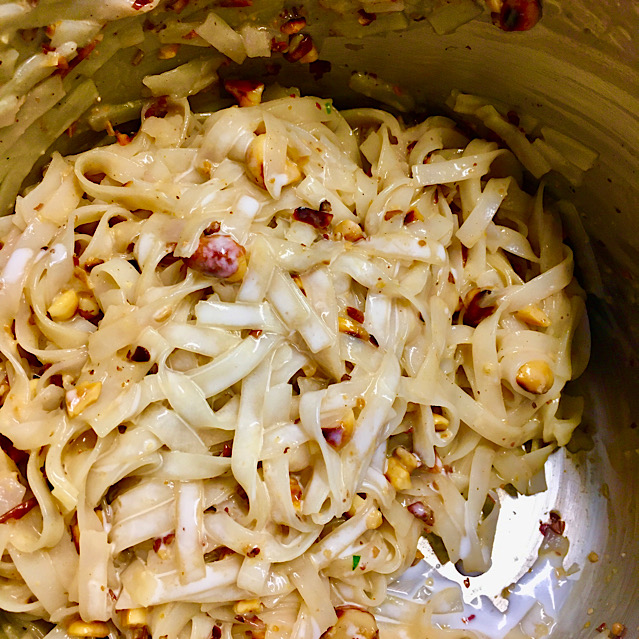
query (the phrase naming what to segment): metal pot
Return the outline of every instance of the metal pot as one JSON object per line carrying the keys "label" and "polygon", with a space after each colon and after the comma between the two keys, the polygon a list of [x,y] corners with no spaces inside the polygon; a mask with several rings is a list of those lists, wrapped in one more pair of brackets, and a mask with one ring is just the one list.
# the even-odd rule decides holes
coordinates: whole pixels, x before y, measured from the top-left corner
{"label": "metal pot", "polygon": [[[592,450],[552,458],[547,473],[549,490],[530,500],[519,500],[494,547],[492,567],[465,596],[466,601],[483,594],[500,604],[501,590],[527,573],[541,542],[536,528],[551,508],[561,512],[571,546],[564,563],[575,584],[555,620],[552,637],[590,637],[616,631],[629,638],[639,636],[639,420],[639,335],[637,283],[639,276],[639,118],[639,4],[621,1],[546,0],[542,22],[526,33],[503,33],[487,20],[473,20],[447,35],[436,35],[427,21],[402,32],[362,38],[328,37],[320,50],[321,58],[332,62],[333,73],[307,88],[350,102],[354,99],[344,85],[352,70],[374,73],[414,96],[418,105],[441,106],[453,88],[503,101],[578,140],[599,153],[599,160],[571,196],[579,209],[594,252],[599,275],[585,274],[592,339],[592,357],[588,369],[573,389],[587,398],[583,430],[593,437]],[[445,576],[455,578],[454,570]]]}
{"label": "metal pot", "polygon": [[[639,4],[631,0],[604,0],[594,3],[583,0],[545,0],[543,19],[533,30],[521,33],[503,33],[486,18],[470,21],[448,35],[436,35],[428,21],[412,23],[408,30],[356,38],[327,35],[322,44],[319,57],[332,63],[332,71],[318,80],[291,67],[286,83],[302,85],[303,90],[336,98],[338,104],[359,101],[347,87],[352,70],[374,73],[414,96],[418,108],[441,109],[452,88],[479,94],[510,104],[599,152],[599,160],[572,196],[582,214],[599,270],[593,277],[592,264],[586,264],[593,352],[590,365],[573,390],[587,398],[583,430],[590,450],[553,455],[547,472],[548,490],[533,498],[514,500],[493,552],[493,567],[464,594],[467,601],[482,594],[505,606],[501,590],[520,579],[529,570],[541,541],[537,526],[551,508],[561,513],[571,547],[563,563],[573,586],[555,619],[552,637],[592,637],[601,625],[623,624],[628,639],[639,636],[639,380],[639,323],[635,321],[639,308],[636,283],[639,277],[639,180]],[[139,91],[123,86],[123,99],[135,98]],[[463,583],[464,575],[445,574]],[[255,73],[254,63],[245,72]],[[103,78],[111,81],[107,68]]]}

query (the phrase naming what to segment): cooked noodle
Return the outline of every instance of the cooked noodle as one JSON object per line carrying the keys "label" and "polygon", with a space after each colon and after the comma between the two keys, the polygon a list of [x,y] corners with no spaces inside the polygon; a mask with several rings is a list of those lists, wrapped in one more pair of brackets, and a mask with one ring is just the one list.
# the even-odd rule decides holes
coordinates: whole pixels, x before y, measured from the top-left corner
{"label": "cooked noodle", "polygon": [[520,162],[494,142],[467,139],[447,117],[433,117],[407,128],[389,114],[367,108],[338,113],[329,101],[292,94],[249,107],[225,109],[205,118],[191,112],[187,100],[147,106],[139,133],[128,144],[99,147],[68,159],[55,154],[41,183],[17,200],[14,214],[0,220],[1,382],[0,432],[5,437],[0,479],[5,523],[0,526],[1,570],[0,609],[29,613],[57,624],[50,637],[65,637],[71,621],[108,622],[107,632],[198,639],[238,636],[244,631],[270,638],[317,638],[337,621],[335,607],[350,603],[372,611],[384,601],[387,583],[414,562],[418,538],[426,531],[441,537],[450,558],[469,572],[488,569],[498,505],[485,515],[498,487],[511,484],[524,493],[555,447],[565,445],[580,419],[581,401],[560,395],[572,374],[571,339],[584,310],[583,294],[572,278],[573,259],[541,188],[532,196],[522,190]]}

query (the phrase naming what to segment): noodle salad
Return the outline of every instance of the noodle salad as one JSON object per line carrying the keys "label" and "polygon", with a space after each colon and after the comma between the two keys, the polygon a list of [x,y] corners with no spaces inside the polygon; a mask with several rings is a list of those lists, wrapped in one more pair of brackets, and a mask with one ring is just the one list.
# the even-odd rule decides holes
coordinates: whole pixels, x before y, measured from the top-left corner
{"label": "noodle salad", "polygon": [[[561,394],[565,383],[582,371],[571,359],[571,341],[584,312],[584,294],[573,278],[573,258],[542,185],[533,196],[522,188],[522,166],[512,152],[490,141],[469,138],[449,118],[436,116],[410,127],[375,108],[338,111],[330,101],[275,89],[271,98],[205,115],[192,112],[186,99],[152,101],[144,107],[137,135],[66,158],[55,153],[40,183],[17,199],[15,213],[0,219],[0,308],[1,458],[0,608],[51,621],[50,637],[311,638],[370,637],[397,636],[400,620],[375,618],[388,584],[416,561],[417,542],[425,532],[440,538],[450,559],[468,573],[488,570],[499,506],[495,490],[509,484],[525,494],[552,451],[568,442],[581,417],[582,400]],[[427,602],[420,608],[422,632],[432,612]]]}

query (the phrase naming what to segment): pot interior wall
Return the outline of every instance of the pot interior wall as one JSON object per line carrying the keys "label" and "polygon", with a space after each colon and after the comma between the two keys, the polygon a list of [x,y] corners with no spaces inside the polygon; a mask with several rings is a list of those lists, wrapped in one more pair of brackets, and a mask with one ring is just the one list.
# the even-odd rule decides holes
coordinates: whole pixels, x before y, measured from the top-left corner
{"label": "pot interior wall", "polygon": [[[338,103],[355,104],[359,101],[346,87],[354,70],[374,73],[413,95],[426,112],[439,112],[452,88],[501,100],[578,140],[599,153],[599,161],[570,196],[577,205],[591,240],[602,281],[585,281],[593,340],[592,360],[588,370],[576,386],[586,399],[585,429],[594,435],[595,449],[573,456],[583,478],[582,486],[568,486],[561,496],[573,550],[568,559],[575,562],[577,582],[552,634],[557,637],[591,637],[600,624],[622,623],[631,637],[639,631],[639,507],[639,427],[639,375],[639,335],[637,283],[639,279],[639,155],[639,74],[638,70],[639,12],[628,3],[601,2],[594,9],[577,2],[563,2],[563,9],[547,1],[543,22],[528,33],[505,34],[486,22],[471,22],[448,36],[435,36],[427,24],[404,33],[355,40],[328,37],[320,55],[332,63],[332,73],[317,81],[310,81],[305,90],[336,98]],[[585,501],[578,493],[587,489],[592,492]]]}

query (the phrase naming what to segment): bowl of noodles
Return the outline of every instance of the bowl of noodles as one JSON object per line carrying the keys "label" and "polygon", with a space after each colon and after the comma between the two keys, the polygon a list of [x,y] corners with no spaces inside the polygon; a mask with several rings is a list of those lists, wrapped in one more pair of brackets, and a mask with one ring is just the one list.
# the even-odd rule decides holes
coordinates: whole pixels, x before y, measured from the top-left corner
{"label": "bowl of noodles", "polygon": [[51,2],[0,4],[0,314],[0,461],[0,610],[3,632],[13,639],[104,637],[134,639],[327,639],[635,636],[639,622],[637,600],[636,364],[636,209],[637,14],[622,6],[509,0],[311,2],[295,6],[264,0],[126,0]]}

